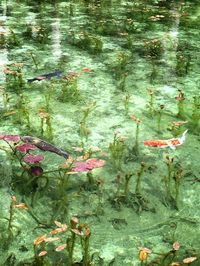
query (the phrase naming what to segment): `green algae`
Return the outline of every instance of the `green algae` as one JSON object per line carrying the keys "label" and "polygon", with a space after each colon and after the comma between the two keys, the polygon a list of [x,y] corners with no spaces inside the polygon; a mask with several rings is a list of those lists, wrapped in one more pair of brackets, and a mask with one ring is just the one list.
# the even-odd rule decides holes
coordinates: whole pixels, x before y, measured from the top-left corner
{"label": "green algae", "polygon": [[[169,252],[174,242],[178,241],[182,246],[173,261],[182,261],[185,257],[195,256],[199,257],[199,155],[199,70],[200,45],[198,35],[200,7],[198,1],[127,1],[62,1],[19,1],[1,1],[0,34],[1,53],[0,78],[1,93],[0,104],[2,134],[32,135],[46,139],[68,152],[76,158],[82,155],[104,159],[107,163],[103,168],[92,170],[93,186],[88,186],[88,177],[86,173],[66,175],[56,170],[66,162],[63,158],[46,152],[42,167],[47,171],[48,183],[47,188],[43,178],[30,181],[29,175],[21,175],[21,167],[9,152],[7,147],[1,140],[0,153],[1,162],[0,179],[0,213],[1,265],[34,265],[33,240],[50,231],[48,227],[53,228],[55,220],[68,224],[72,216],[76,216],[91,229],[90,253],[95,265],[141,265],[138,257],[139,247],[144,246],[154,250],[149,256],[147,265],[157,265],[155,261]],[[178,136],[189,128],[185,143],[174,151],[143,146],[143,139],[168,139]],[[26,83],[27,79],[56,70],[61,69],[69,78],[70,73],[76,73],[77,77],[72,81],[56,78],[49,80]],[[37,265],[67,265],[67,254],[54,252],[41,259],[36,258]],[[11,195],[16,195],[18,202],[25,202],[30,209],[26,210],[16,209],[13,216],[12,240],[8,234],[8,221],[10,213]],[[82,258],[81,242],[77,241],[74,248],[74,261],[80,262]],[[165,157],[174,158],[173,169],[170,174]],[[138,124],[130,120],[130,115],[141,118],[140,130],[136,131]],[[138,170],[144,161],[145,165],[138,187]],[[185,124],[175,129],[172,123],[183,119]],[[184,92],[184,102],[176,101],[179,92]],[[51,119],[41,118],[41,112],[48,114]],[[171,261],[169,257],[164,263],[159,265],[169,265]],[[191,264],[198,266],[198,261]],[[113,135],[119,138],[113,140]]]}

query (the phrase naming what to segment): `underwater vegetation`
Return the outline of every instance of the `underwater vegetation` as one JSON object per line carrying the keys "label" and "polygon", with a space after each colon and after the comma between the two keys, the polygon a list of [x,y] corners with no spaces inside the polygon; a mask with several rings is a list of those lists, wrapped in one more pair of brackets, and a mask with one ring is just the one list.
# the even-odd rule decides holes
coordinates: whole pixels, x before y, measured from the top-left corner
{"label": "underwater vegetation", "polygon": [[50,1],[46,0],[30,1],[10,1],[2,0],[0,6],[0,190],[0,266],[46,266],[50,265],[111,266],[170,266],[199,265],[200,251],[200,219],[199,134],[200,126],[199,63],[200,53],[199,28],[200,6],[198,1],[130,1],[104,0]]}

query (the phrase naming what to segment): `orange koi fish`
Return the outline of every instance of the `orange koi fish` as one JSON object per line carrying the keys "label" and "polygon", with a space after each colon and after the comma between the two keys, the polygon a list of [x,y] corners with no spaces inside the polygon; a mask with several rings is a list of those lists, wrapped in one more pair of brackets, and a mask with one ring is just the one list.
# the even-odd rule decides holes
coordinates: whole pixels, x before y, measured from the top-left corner
{"label": "orange koi fish", "polygon": [[177,146],[182,145],[184,142],[186,138],[186,134],[188,130],[187,130],[178,138],[174,138],[166,140],[146,140],[142,143],[144,143],[144,145],[154,147],[164,148],[168,147],[174,150],[176,147]]}

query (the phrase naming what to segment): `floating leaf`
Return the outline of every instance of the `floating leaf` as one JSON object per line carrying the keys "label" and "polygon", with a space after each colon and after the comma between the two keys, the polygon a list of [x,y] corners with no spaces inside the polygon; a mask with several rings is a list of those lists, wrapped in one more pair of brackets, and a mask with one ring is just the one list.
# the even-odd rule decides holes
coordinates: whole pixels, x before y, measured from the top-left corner
{"label": "floating leaf", "polygon": [[33,164],[35,163],[39,163],[40,161],[44,160],[44,156],[42,155],[32,155],[30,154],[26,156],[22,159],[25,161],[25,162]]}
{"label": "floating leaf", "polygon": [[43,250],[45,251],[41,251],[38,255],[39,257],[43,256],[47,254],[47,251]]}
{"label": "floating leaf", "polygon": [[197,257],[187,257],[189,258],[185,258],[183,261],[184,264],[188,264],[193,262],[193,261],[197,260]]}
{"label": "floating leaf", "polygon": [[87,67],[83,67],[85,68],[82,68],[82,72],[87,73],[93,72],[92,71],[92,69]]}
{"label": "floating leaf", "polygon": [[26,153],[30,150],[34,150],[38,148],[35,146],[35,145],[27,143],[23,143],[25,144],[21,144],[16,147],[17,150],[21,152]]}
{"label": "floating leaf", "polygon": [[104,160],[100,160],[96,158],[93,158],[89,159],[84,162],[75,162],[75,166],[76,167],[72,168],[72,171],[78,172],[82,172],[89,171],[95,168],[98,168],[104,166],[105,162]]}
{"label": "floating leaf", "polygon": [[44,241],[47,242],[53,242],[61,239],[58,237],[48,237],[47,239],[46,237]]}
{"label": "floating leaf", "polygon": [[58,252],[59,251],[61,251],[65,249],[67,245],[65,244],[63,244],[59,246],[54,250]]}
{"label": "floating leaf", "polygon": [[0,135],[5,137],[2,138],[6,141],[11,142],[19,142],[21,138],[20,137],[19,135]]}
{"label": "floating leaf", "polygon": [[28,207],[24,204],[26,203],[22,203],[14,205],[14,208],[23,209],[28,209]]}
{"label": "floating leaf", "polygon": [[180,249],[180,243],[177,241],[176,240],[173,244],[173,250],[174,250],[176,251]]}
{"label": "floating leaf", "polygon": [[34,245],[38,245],[43,242],[44,242],[45,238],[46,238],[46,234],[41,236],[40,236],[35,239],[34,241]]}

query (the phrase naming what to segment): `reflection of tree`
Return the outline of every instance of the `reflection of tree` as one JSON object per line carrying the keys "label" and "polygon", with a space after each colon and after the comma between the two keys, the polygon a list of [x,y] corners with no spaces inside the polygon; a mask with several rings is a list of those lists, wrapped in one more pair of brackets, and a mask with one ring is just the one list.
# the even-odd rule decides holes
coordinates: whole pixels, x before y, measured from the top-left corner
{"label": "reflection of tree", "polygon": [[60,24],[60,20],[59,18],[55,18],[53,23],[51,24],[52,28],[52,53],[55,60],[56,61],[58,61],[60,58],[62,54],[61,47],[61,41]]}
{"label": "reflection of tree", "polygon": [[[0,79],[1,81],[5,81],[5,74],[3,70],[4,70],[5,66],[8,62],[8,51],[6,47],[6,45],[2,45],[0,51]],[[2,5],[4,20],[5,23],[7,19],[7,10],[8,12],[7,2],[4,2]],[[3,38],[7,38],[5,37],[8,33],[6,27],[3,26],[3,22],[2,24],[0,24],[0,33],[2,37]],[[2,97],[1,96],[0,101],[2,101]]]}
{"label": "reflection of tree", "polygon": [[163,59],[166,66],[165,78],[167,83],[170,79],[171,81],[172,75],[176,76],[177,56],[177,50],[179,42],[179,31],[181,12],[181,7],[182,7],[181,3],[178,3],[174,5],[171,5],[171,9],[169,10],[169,14],[172,20],[172,23],[170,28],[168,32],[164,33],[163,40],[163,49],[164,47]]}

